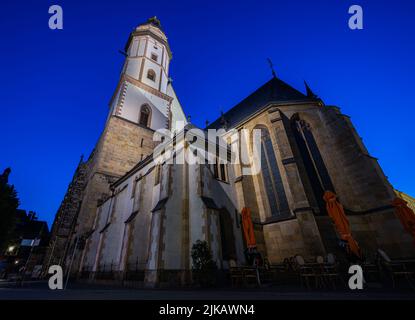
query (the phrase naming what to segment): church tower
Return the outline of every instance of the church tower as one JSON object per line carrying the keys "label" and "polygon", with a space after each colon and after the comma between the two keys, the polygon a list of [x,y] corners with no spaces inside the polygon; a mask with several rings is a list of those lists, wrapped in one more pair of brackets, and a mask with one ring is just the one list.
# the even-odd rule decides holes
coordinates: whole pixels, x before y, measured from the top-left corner
{"label": "church tower", "polygon": [[[153,152],[156,143],[153,139],[154,131],[161,129],[169,129],[173,131],[182,126],[186,123],[186,118],[174,91],[169,75],[169,66],[172,55],[166,36],[162,30],[160,21],[155,16],[132,30],[123,53],[126,57],[119,82],[109,104],[110,110],[102,133],[88,160],[83,164],[86,168],[85,178],[81,200],[73,203],[73,209],[66,205],[68,211],[77,211],[76,217],[72,217],[73,223],[64,245],[65,256],[57,256],[58,249],[50,247],[50,264],[58,263],[67,267],[72,264],[71,271],[76,272],[78,266],[82,259],[83,246],[88,236],[93,230],[93,226],[97,205],[110,196],[114,191],[110,189],[110,185]],[[70,188],[64,198],[70,197]],[[65,212],[61,212],[61,217],[65,216]]]}
{"label": "church tower", "polygon": [[155,130],[163,128],[170,129],[172,122],[176,120],[171,118],[171,114],[172,102],[175,98],[168,75],[170,61],[172,57],[171,51],[165,35],[161,28],[160,21],[155,17],[150,19],[145,23],[140,25],[131,33],[126,45],[124,53],[126,57],[119,84],[113,97],[110,103],[111,114],[122,118],[132,122],[137,123],[141,126]]}

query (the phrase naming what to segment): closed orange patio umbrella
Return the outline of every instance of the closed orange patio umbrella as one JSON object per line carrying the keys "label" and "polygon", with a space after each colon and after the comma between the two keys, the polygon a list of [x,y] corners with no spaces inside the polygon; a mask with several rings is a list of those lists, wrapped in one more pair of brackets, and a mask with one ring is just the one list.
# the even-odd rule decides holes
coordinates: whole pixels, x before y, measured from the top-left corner
{"label": "closed orange patio umbrella", "polygon": [[358,257],[361,258],[361,251],[356,240],[352,237],[351,232],[350,225],[341,203],[337,199],[336,194],[330,191],[325,191],[323,198],[326,203],[326,207],[328,214],[333,222],[340,237],[343,241],[347,242],[347,248],[349,252],[351,252]]}
{"label": "closed orange patio umbrella", "polygon": [[245,206],[242,210],[242,221],[243,229],[247,245],[248,248],[252,248],[256,247],[256,241],[254,231],[253,223],[252,221],[250,209],[246,207]]}
{"label": "closed orange patio umbrella", "polygon": [[392,202],[392,204],[395,208],[395,212],[396,214],[400,220],[404,228],[414,239],[414,246],[415,244],[415,215],[411,208],[408,207],[406,201],[402,199],[397,197]]}

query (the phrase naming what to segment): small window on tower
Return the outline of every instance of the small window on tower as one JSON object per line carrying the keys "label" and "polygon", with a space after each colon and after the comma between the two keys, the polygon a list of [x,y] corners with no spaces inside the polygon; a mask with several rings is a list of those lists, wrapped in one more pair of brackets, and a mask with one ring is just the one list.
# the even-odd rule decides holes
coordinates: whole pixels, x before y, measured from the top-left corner
{"label": "small window on tower", "polygon": [[222,162],[218,159],[220,158],[216,158],[216,162],[213,165],[213,172],[214,178],[223,182],[227,182],[229,181],[228,178],[227,167],[225,163],[220,163]]}
{"label": "small window on tower", "polygon": [[143,105],[141,108],[139,122],[140,125],[147,127],[149,126],[150,114],[150,109],[147,105]]}
{"label": "small window on tower", "polygon": [[223,164],[220,164],[220,168],[221,178],[222,181],[227,181],[226,170],[225,164],[221,163]]}
{"label": "small window on tower", "polygon": [[136,177],[133,182],[133,186],[131,196],[131,198],[134,198],[136,193],[138,178],[139,177]]}
{"label": "small window on tower", "polygon": [[155,184],[153,185],[158,185],[160,183],[161,179],[162,168],[161,165],[157,165],[156,167],[155,178]]}
{"label": "small window on tower", "polygon": [[154,70],[150,69],[151,70],[148,70],[147,74],[147,78],[153,81],[155,81],[156,77],[156,74]]}
{"label": "small window on tower", "polygon": [[152,53],[151,55],[151,59],[157,62],[158,60],[158,56],[156,54]]}
{"label": "small window on tower", "polygon": [[219,174],[218,167],[217,163],[214,163],[213,165],[214,175],[215,179],[218,179],[219,178]]}

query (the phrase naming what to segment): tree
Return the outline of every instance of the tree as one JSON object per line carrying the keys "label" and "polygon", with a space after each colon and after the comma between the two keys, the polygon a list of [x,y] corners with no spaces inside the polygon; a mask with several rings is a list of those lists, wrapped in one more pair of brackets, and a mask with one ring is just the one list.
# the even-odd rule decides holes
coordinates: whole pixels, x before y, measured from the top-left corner
{"label": "tree", "polygon": [[215,284],[215,272],[217,268],[215,261],[212,259],[212,255],[210,250],[206,241],[197,240],[192,247],[191,255],[193,264],[193,277],[194,281],[202,286],[211,286]]}
{"label": "tree", "polygon": [[8,168],[0,175],[0,253],[2,253],[11,237],[13,233],[15,224],[15,220],[18,206],[19,206],[19,201],[16,190],[15,190],[13,185],[8,185],[8,177],[12,169]]}

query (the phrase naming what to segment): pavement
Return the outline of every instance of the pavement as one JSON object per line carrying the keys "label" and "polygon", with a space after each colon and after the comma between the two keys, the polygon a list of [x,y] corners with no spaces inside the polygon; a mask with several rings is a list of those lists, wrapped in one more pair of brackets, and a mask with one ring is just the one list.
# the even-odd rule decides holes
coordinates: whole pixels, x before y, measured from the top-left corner
{"label": "pavement", "polygon": [[83,284],[70,284],[66,290],[50,290],[46,282],[42,281],[37,281],[33,282],[25,282],[22,287],[15,287],[15,283],[0,283],[0,300],[252,300],[370,300],[415,300],[415,291],[408,289],[376,288],[368,288],[361,290],[347,290],[347,289],[327,291],[328,290],[312,290],[308,291],[302,287],[282,286],[242,289],[231,288],[205,289],[132,289],[116,287],[94,286]]}

